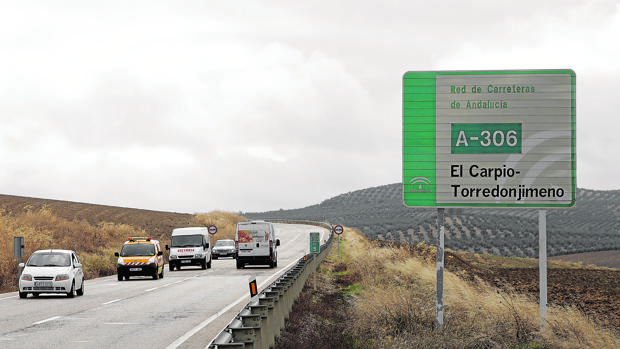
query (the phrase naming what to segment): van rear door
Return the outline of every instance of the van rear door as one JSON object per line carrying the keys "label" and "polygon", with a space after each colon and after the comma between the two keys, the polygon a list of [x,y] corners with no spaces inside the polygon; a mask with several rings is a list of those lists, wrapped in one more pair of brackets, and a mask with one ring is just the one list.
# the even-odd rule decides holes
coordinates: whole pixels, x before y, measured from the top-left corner
{"label": "van rear door", "polygon": [[239,255],[242,256],[268,256],[270,253],[269,248],[270,224],[263,222],[258,223],[254,222],[250,222],[239,226],[238,231]]}

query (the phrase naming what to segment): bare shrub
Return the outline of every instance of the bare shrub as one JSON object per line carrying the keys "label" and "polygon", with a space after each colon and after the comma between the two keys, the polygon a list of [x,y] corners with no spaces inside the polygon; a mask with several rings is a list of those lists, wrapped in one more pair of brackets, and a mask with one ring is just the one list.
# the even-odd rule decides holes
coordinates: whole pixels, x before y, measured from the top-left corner
{"label": "bare shrub", "polygon": [[[428,262],[436,251],[423,245],[408,248],[398,244],[355,241],[361,239],[348,233],[345,254],[351,254],[349,270],[355,270],[361,277],[362,291],[352,304],[353,321],[352,329],[362,343],[373,343],[372,348],[502,348],[506,347],[559,348],[617,348],[620,340],[614,333],[596,326],[576,310],[554,309],[548,318],[549,324],[541,332],[537,301],[511,290],[501,291],[489,286],[480,280],[468,276],[464,279],[448,271],[444,271],[444,327],[438,331],[435,322],[435,299],[436,265]],[[353,251],[348,250],[353,245],[366,247]],[[350,244],[348,239],[354,240],[356,244]]]}
{"label": "bare shrub", "polygon": [[[13,254],[13,238],[22,235],[25,239],[25,252],[26,258],[36,250],[50,248],[75,250],[81,260],[87,279],[116,274],[116,259],[113,252],[119,251],[123,242],[130,236],[151,236],[150,232],[135,227],[131,225],[111,222],[101,222],[94,225],[89,223],[85,220],[69,220],[59,217],[48,207],[44,205],[37,210],[27,207],[21,213],[11,214],[0,210],[0,292],[14,291],[17,287],[17,260]],[[222,226],[223,233],[232,230],[234,235],[234,228],[229,228],[244,218],[235,214],[216,211],[208,214],[200,215],[207,222],[214,222],[218,225],[218,235]]]}

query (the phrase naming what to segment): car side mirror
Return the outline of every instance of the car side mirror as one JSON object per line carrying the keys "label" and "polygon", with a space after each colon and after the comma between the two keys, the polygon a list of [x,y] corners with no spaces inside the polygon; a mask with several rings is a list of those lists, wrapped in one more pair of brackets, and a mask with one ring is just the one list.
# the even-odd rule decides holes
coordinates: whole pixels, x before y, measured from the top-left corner
{"label": "car side mirror", "polygon": [[114,255],[114,256],[119,257],[120,257],[120,256],[119,252],[115,252]]}
{"label": "car side mirror", "polygon": [[163,251],[159,250],[161,251],[158,251],[157,255],[160,256],[164,255],[163,254]]}
{"label": "car side mirror", "polygon": [[209,245],[211,244],[207,243],[206,242],[205,249],[207,249],[211,246]]}
{"label": "car side mirror", "polygon": [[280,240],[278,239],[276,239],[276,246],[280,246]]}
{"label": "car side mirror", "polygon": [[75,263],[74,268],[78,268],[78,269],[82,268],[82,264],[80,263]]}
{"label": "car side mirror", "polygon": [[170,249],[169,245],[165,245],[165,249],[168,250]]}
{"label": "car side mirror", "polygon": [[18,266],[21,268],[24,268],[25,267],[25,263],[22,262],[21,264],[20,262]]}

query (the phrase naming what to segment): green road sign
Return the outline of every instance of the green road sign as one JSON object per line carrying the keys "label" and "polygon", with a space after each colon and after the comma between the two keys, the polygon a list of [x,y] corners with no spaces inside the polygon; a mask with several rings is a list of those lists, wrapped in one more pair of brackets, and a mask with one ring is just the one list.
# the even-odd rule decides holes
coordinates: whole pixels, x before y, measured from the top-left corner
{"label": "green road sign", "polygon": [[310,253],[319,253],[320,251],[320,237],[318,232],[310,232]]}
{"label": "green road sign", "polygon": [[456,71],[406,72],[403,77],[403,199],[406,206],[443,206],[570,207],[575,203],[576,188],[575,73],[571,70],[519,70],[515,71]]}

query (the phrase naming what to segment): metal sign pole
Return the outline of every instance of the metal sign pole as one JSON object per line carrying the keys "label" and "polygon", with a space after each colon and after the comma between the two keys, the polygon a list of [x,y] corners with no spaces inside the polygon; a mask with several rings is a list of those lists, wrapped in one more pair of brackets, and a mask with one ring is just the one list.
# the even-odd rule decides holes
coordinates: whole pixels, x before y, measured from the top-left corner
{"label": "metal sign pole", "polygon": [[17,259],[18,265],[18,281],[21,275],[22,269],[19,265],[20,263],[21,265],[21,258],[26,256],[25,255],[25,248],[24,237],[14,237],[14,255]]}
{"label": "metal sign pole", "polygon": [[338,255],[340,258],[340,235],[338,235]]}
{"label": "metal sign pole", "polygon": [[539,210],[539,272],[540,294],[540,324],[541,328],[545,326],[547,314],[547,267],[546,226],[546,210]]}
{"label": "metal sign pole", "polygon": [[445,212],[445,208],[438,208],[437,228],[438,234],[438,241],[436,262],[437,264],[436,289],[436,321],[437,329],[442,329],[444,320],[443,318],[444,306],[443,292],[444,270],[444,234]]}

